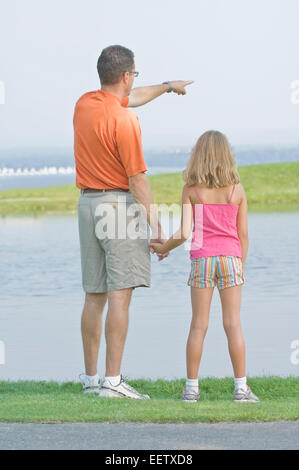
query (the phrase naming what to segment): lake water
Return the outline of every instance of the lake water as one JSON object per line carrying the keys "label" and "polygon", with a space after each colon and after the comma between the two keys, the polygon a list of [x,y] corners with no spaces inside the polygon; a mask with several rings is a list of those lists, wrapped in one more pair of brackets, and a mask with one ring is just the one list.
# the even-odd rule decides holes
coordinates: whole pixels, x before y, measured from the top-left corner
{"label": "lake water", "polygon": [[[77,220],[76,216],[47,217],[12,217],[0,218],[0,290],[0,340],[5,343],[6,363],[0,366],[0,379],[77,380],[80,373],[84,371],[80,331],[80,320],[84,299],[84,293],[81,286],[81,274]],[[291,361],[292,343],[299,338],[299,212],[249,214],[249,227],[250,245],[245,271],[241,314],[247,349],[247,376],[272,375],[299,375],[299,365]],[[152,257],[152,288],[136,288],[131,306],[129,332],[123,362],[122,372],[130,378],[169,378],[185,376],[185,348],[191,314],[189,288],[186,284],[189,272],[189,254],[183,245],[162,262],[158,263],[155,256]],[[233,376],[221,319],[221,306],[218,292],[215,288],[211,309],[210,324],[206,339],[199,376]],[[104,371],[105,347],[104,338],[100,347],[99,372],[102,377]],[[174,225],[178,227],[179,217],[175,218]]]}

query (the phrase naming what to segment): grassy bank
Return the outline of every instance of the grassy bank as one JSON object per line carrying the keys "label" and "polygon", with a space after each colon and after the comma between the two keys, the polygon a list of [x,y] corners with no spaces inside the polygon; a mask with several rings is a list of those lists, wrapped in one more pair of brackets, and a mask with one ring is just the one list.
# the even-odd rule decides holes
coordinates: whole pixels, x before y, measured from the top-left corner
{"label": "grassy bank", "polygon": [[[288,211],[299,210],[299,162],[264,164],[239,167],[240,178],[247,194],[249,211]],[[62,185],[43,188],[25,188],[4,190],[0,192],[0,215],[34,215],[77,213],[77,203],[80,191],[75,185]],[[170,204],[175,203],[180,204],[181,192],[184,183],[180,173],[155,175],[149,177],[156,204]]]}
{"label": "grassy bank", "polygon": [[233,403],[233,380],[229,378],[220,379],[214,378],[208,378],[200,380],[201,397],[199,402],[195,404],[183,403],[180,399],[185,380],[162,381],[137,380],[128,382],[142,392],[151,395],[151,400],[110,399],[100,398],[96,395],[82,395],[81,390],[82,386],[78,383],[34,382],[0,382],[0,422],[45,422],[49,423],[60,422],[142,422],[171,423],[193,422],[262,421],[299,420],[299,377],[282,378],[278,377],[259,377],[248,379],[248,383],[260,399],[260,403]]}

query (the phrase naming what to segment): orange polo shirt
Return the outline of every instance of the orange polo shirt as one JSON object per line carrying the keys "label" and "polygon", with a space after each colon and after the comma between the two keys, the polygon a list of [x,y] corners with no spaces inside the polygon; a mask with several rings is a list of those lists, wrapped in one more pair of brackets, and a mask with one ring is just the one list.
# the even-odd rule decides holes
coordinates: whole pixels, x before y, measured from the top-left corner
{"label": "orange polo shirt", "polygon": [[129,189],[129,177],[147,171],[142,149],[141,130],[138,117],[127,108],[129,97],[125,98],[121,101],[118,97],[108,92],[99,90],[86,93],[76,102],[73,121],[74,129],[74,149],[76,172],[76,186],[81,189],[88,188],[102,189],[117,188]]}

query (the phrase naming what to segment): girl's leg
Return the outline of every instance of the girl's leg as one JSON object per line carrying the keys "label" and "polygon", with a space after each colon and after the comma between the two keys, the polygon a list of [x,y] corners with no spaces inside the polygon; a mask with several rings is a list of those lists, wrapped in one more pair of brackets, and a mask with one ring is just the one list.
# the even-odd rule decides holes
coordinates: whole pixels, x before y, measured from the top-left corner
{"label": "girl's leg", "polygon": [[226,335],[227,335],[229,351],[233,367],[235,379],[245,377],[245,344],[242,332],[240,317],[241,296],[242,292],[242,285],[237,286],[227,287],[219,291],[222,306],[223,318],[223,324]]}
{"label": "girl's leg", "polygon": [[188,379],[198,379],[198,374],[199,366],[202,354],[203,343],[208,327],[210,308],[214,287],[201,288],[195,287],[191,287],[192,315],[192,319],[188,338],[186,351],[187,355],[187,375]]}

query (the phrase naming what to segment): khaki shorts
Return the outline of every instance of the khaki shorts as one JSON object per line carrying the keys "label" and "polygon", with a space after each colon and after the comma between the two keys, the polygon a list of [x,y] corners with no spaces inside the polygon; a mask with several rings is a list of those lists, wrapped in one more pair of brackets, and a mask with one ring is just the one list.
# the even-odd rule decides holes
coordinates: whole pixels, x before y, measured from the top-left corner
{"label": "khaki shorts", "polygon": [[150,233],[145,214],[140,209],[130,192],[109,191],[96,193],[81,193],[78,202],[78,222],[80,245],[82,280],[82,285],[85,292],[90,293],[101,293],[128,288],[145,287],[150,287],[150,260],[149,239]]}

